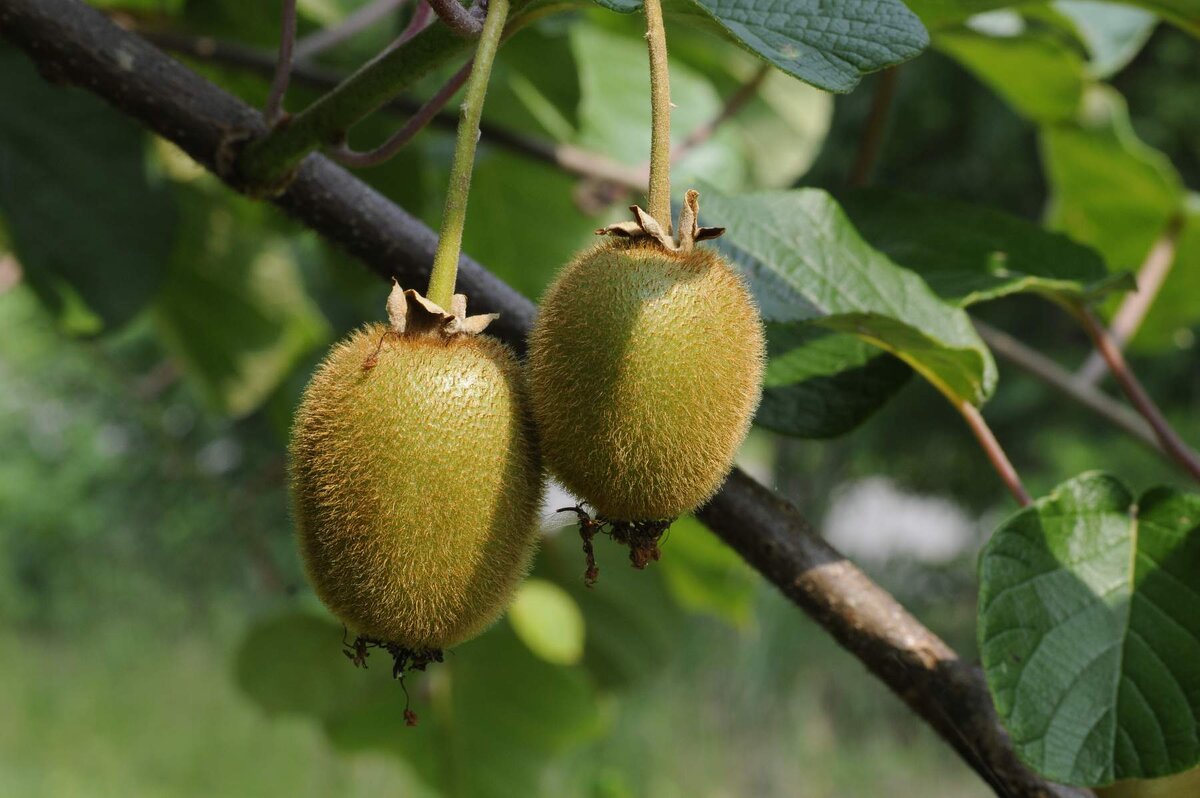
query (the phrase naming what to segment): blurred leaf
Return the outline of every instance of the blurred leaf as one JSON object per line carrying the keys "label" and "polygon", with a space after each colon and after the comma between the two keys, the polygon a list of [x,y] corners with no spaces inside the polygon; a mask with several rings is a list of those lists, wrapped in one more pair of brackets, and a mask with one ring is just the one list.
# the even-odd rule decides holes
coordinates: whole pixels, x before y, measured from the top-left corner
{"label": "blurred leaf", "polygon": [[921,53],[929,44],[928,34],[918,18],[900,0],[842,0],[834,4],[815,0],[791,0],[765,5],[747,0],[695,0],[696,4],[748,50],[787,73],[816,87],[833,92],[850,92],[864,75],[913,58]]}
{"label": "blurred leaf", "polygon": [[47,83],[19,51],[0,46],[0,94],[4,99],[4,111],[0,115],[0,210],[14,250],[32,287],[71,332],[92,333],[127,322],[151,300],[161,283],[175,237],[176,213],[168,187],[148,175],[145,153],[146,138],[140,127],[83,90],[56,88]]}
{"label": "blurred leaf", "polygon": [[1090,53],[1090,72],[1096,78],[1108,78],[1123,69],[1143,47],[1158,24],[1158,18],[1152,13],[1133,7],[1096,0],[1058,0],[1053,5],[1056,10],[1071,20]]}
{"label": "blurred leaf", "polygon": [[[938,29],[963,22],[974,15],[1014,5],[1013,0],[906,0],[907,4],[931,30]],[[1139,6],[1162,16],[1194,35],[1200,36],[1200,8],[1194,0],[1129,0],[1130,5]],[[1045,0],[1033,0],[1027,5],[1039,5]]]}
{"label": "blurred leaf", "polygon": [[1196,577],[1200,572],[1200,496],[1158,487],[1136,498],[1115,478],[1094,472],[1073,479],[1003,523],[984,550],[980,560],[979,639],[983,664],[997,709],[1023,759],[1049,780],[1086,786],[1107,784],[1117,779],[1165,776],[1197,765],[1200,756],[1200,598]]}
{"label": "blurred leaf", "polygon": [[[572,192],[578,180],[550,165],[533,161],[503,150],[484,147],[481,151],[472,178],[470,216],[464,232],[463,250],[487,264],[489,270],[531,299],[538,297],[560,269],[581,249],[594,243],[597,221],[576,207]],[[441,213],[442,198],[439,194],[436,202],[437,210],[428,215],[434,227]]]}
{"label": "blurred leaf", "polygon": [[327,618],[304,612],[290,612],[265,619],[252,626],[236,652],[235,677],[240,689],[268,714],[295,714],[324,718],[337,713],[352,698],[359,701],[370,688],[342,652],[341,643],[345,631]]}
{"label": "blurred leaf", "polygon": [[701,523],[691,516],[685,516],[673,523],[663,544],[663,557],[659,564],[662,569],[667,587],[680,606],[687,610],[705,612],[736,626],[744,626],[751,622],[757,577],[745,562]]}
{"label": "blurred leaf", "polygon": [[767,328],[769,360],[766,372],[762,399],[755,418],[756,424],[793,437],[816,439],[840,436],[856,428],[881,408],[908,383],[912,370],[900,360],[853,335],[797,325],[769,324]]}
{"label": "blurred leaf", "polygon": [[1084,83],[1084,65],[1081,56],[1069,43],[1047,31],[1028,31],[1012,36],[993,36],[966,29],[940,32],[935,39],[935,46],[958,61],[998,94],[1020,114],[1034,121],[1055,121],[1074,117],[1080,105]]}
{"label": "blurred leaf", "polygon": [[933,31],[959,24],[973,16],[1013,5],[1013,0],[905,0],[907,6],[914,11],[926,26]]}
{"label": "blurred leaf", "polygon": [[[579,25],[571,29],[570,38],[579,71],[581,101],[579,109],[579,144],[628,165],[639,166],[648,162],[650,150],[651,108],[648,101],[649,83],[645,40],[592,26]],[[676,107],[672,113],[673,142],[678,145],[689,132],[712,119],[721,109],[721,100],[710,81],[686,65],[673,60],[671,66],[671,98]],[[744,164],[740,154],[729,144],[734,131],[718,131],[717,135],[696,149],[672,173],[677,185],[686,185],[700,173],[709,181],[721,186],[739,186],[744,176]]]}
{"label": "blurred leaf", "polygon": [[453,758],[453,788],[446,793],[461,798],[524,798],[536,794],[545,765],[572,747],[596,735],[602,728],[598,702],[583,669],[556,666],[532,655],[503,624],[477,640],[458,649],[453,662],[452,704],[454,715],[454,734],[448,742]]}
{"label": "blurred leaf", "polygon": [[1124,100],[1111,89],[1096,87],[1088,93],[1080,120],[1047,126],[1042,129],[1042,149],[1048,177],[1053,191],[1050,213],[1051,222],[1076,240],[1094,247],[1103,255],[1111,271],[1136,270],[1154,242],[1180,208],[1184,197],[1181,181],[1166,156],[1142,143],[1131,128]]}
{"label": "blurred leaf", "polygon": [[568,593],[553,583],[543,579],[527,579],[519,588],[507,612],[507,618],[518,637],[533,653],[550,663],[562,665],[576,664],[582,658],[585,638],[585,621],[579,608]]}
{"label": "blurred leaf", "polygon": [[413,708],[420,718],[418,727],[405,727],[404,710],[409,703],[401,684],[391,678],[391,663],[386,653],[372,650],[366,670],[356,669],[341,652],[342,628],[335,622],[295,611],[254,625],[237,654],[238,685],[265,711],[302,714],[323,725],[332,743],[346,751],[382,751],[405,759],[430,786],[449,798],[499,798],[534,795],[543,770],[551,759],[600,731],[600,716],[591,686],[582,670],[555,666],[531,654],[504,623],[447,654],[444,662],[405,677]]}
{"label": "blurred leaf", "polygon": [[212,198],[198,187],[180,187],[183,216],[179,247],[172,261],[171,272],[156,305],[156,316],[166,344],[178,355],[211,402],[223,412],[239,418],[255,410],[287,376],[298,361],[328,337],[326,322],[305,293],[296,261],[297,249],[285,236],[272,235],[263,229],[266,207],[222,193]]}
{"label": "blurred leaf", "polygon": [[1132,342],[1132,348],[1143,351],[1152,351],[1192,344],[1195,335],[1188,329],[1200,323],[1200,194],[1189,194],[1183,227],[1179,236],[1174,263],[1149,312]]}
{"label": "blurred leaf", "polygon": [[1200,769],[1195,769],[1178,775],[1151,780],[1140,780],[1120,782],[1110,787],[1097,790],[1098,798],[1176,798],[1200,795]]}
{"label": "blurred leaf", "polygon": [[680,644],[685,618],[666,587],[661,569],[655,568],[637,571],[630,566],[627,550],[602,537],[595,540],[595,555],[601,573],[595,589],[583,585],[584,562],[575,525],[568,527],[546,540],[539,554],[535,575],[552,580],[570,593],[583,613],[587,631],[584,653],[584,666],[598,684],[605,687],[621,686],[654,674]]}
{"label": "blurred leaf", "polygon": [[898,356],[946,394],[980,405],[990,394],[996,381],[995,363],[963,311],[941,301],[917,274],[900,267],[862,240],[835,201],[826,193],[813,189],[726,197],[710,192],[704,200],[705,219],[729,226],[727,234],[719,242],[746,274],[766,322],[809,322],[831,330],[853,334]]}
{"label": "blurred leaf", "polygon": [[749,164],[748,186],[763,188],[788,188],[806,172],[815,160],[828,133],[833,111],[833,101],[829,95],[772,69],[761,84],[754,99],[726,124],[735,127],[741,134]]}
{"label": "blurred leaf", "polygon": [[485,115],[486,121],[515,130],[529,131],[547,135],[559,142],[572,139],[579,124],[580,83],[571,40],[565,31],[549,32],[533,26],[501,47],[489,86]]}
{"label": "blurred leaf", "polygon": [[1096,252],[1036,224],[988,207],[900,192],[869,189],[851,192],[840,198],[843,208],[865,240],[903,266],[919,273],[943,299],[965,306],[1017,293],[1028,292],[1069,299],[1094,299],[1108,292],[1135,288],[1131,273],[1110,274]]}

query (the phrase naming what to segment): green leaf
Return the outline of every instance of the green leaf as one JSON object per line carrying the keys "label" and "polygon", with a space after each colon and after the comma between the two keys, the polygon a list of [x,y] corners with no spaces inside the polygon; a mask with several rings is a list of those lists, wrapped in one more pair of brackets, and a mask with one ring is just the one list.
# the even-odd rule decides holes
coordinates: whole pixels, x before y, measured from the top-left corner
{"label": "green leaf", "polygon": [[189,186],[179,192],[184,215],[180,239],[169,277],[155,306],[159,329],[168,347],[182,360],[189,374],[216,408],[236,418],[254,411],[288,375],[294,365],[329,336],[325,321],[305,292],[297,264],[298,246],[286,236],[264,231],[266,207],[222,193],[210,197],[203,189]]}
{"label": "green leaf", "polygon": [[1133,7],[1094,0],[1056,0],[1054,8],[1070,20],[1090,53],[1090,73],[1096,78],[1108,78],[1123,69],[1142,48],[1158,24],[1158,18],[1152,13]]}
{"label": "green leaf", "polygon": [[1179,772],[1200,763],[1200,517],[1200,496],[1159,487],[1135,499],[1116,478],[1091,472],[1066,483],[1008,520],[997,530],[981,555],[978,635],[984,670],[998,711],[1021,758],[1052,781],[1088,786],[1107,784],[1119,779],[1157,777]]}
{"label": "green leaf", "polygon": [[561,665],[574,665],[582,659],[585,637],[585,623],[582,613],[571,595],[552,582],[541,579],[528,579],[519,587],[512,603],[507,612],[507,618],[518,637],[535,654],[548,662]]}
{"label": "green leaf", "polygon": [[1076,240],[1094,247],[1103,255],[1111,271],[1136,270],[1171,218],[1181,210],[1184,196],[1181,180],[1166,156],[1141,142],[1132,129],[1124,101],[1113,89],[1097,87],[1088,92],[1080,120],[1043,127],[1042,132],[1043,157],[1053,193],[1050,214],[1051,222]]}
{"label": "green leaf", "polygon": [[680,606],[688,610],[707,613],[737,626],[746,626],[752,619],[757,577],[745,562],[706,527],[690,515],[674,521],[664,544],[661,566],[667,587]]}
{"label": "green leaf", "polygon": [[535,576],[551,579],[570,593],[583,613],[587,630],[583,663],[591,678],[603,687],[619,687],[655,674],[682,642],[682,632],[686,619],[667,588],[661,569],[634,570],[630,565],[627,550],[605,539],[595,540],[595,554],[600,573],[596,588],[585,588],[583,580],[585,566],[574,519],[564,515],[555,518],[571,525],[545,541],[538,557]]}
{"label": "green leaf", "polygon": [[[382,751],[407,761],[428,785],[447,798],[501,798],[535,794],[546,763],[601,731],[601,720],[593,689],[582,669],[559,667],[535,656],[501,623],[480,637],[447,653],[444,661],[405,678],[410,700],[401,684],[391,678],[391,660],[383,650],[371,650],[366,670],[355,668],[342,652],[342,628],[330,619],[295,611],[254,624],[239,649],[234,667],[238,684],[255,703],[269,713],[300,714],[322,725],[333,744],[346,752]],[[403,713],[409,705],[420,718],[418,727],[406,727]]]}
{"label": "green leaf", "polygon": [[932,32],[962,23],[973,16],[1013,5],[1013,0],[905,0],[908,7],[914,11],[922,21]]}
{"label": "green leaf", "polygon": [[1142,351],[1156,351],[1171,348],[1186,348],[1194,343],[1195,335],[1190,328],[1200,324],[1200,194],[1190,194],[1182,228],[1179,236],[1174,262],[1148,314],[1131,343],[1132,348]]}
{"label": "green leaf", "polygon": [[769,362],[765,377],[762,399],[754,423],[780,433],[801,438],[816,439],[836,437],[852,431],[880,409],[907,384],[913,371],[903,362],[854,336],[801,325],[767,324]]}
{"label": "green leaf", "polygon": [[850,192],[841,198],[843,208],[865,240],[900,264],[920,274],[943,299],[965,306],[1017,293],[1033,292],[1054,298],[1093,300],[1113,290],[1131,290],[1135,285],[1130,273],[1110,274],[1096,252],[1042,226],[984,206],[900,192],[868,189]]}
{"label": "green leaf", "polygon": [[342,652],[343,630],[326,617],[306,612],[289,612],[264,619],[252,626],[238,648],[234,665],[236,683],[241,690],[269,715],[294,714],[323,718],[337,714],[344,705],[365,699],[371,686],[360,677]]}
{"label": "green leaf", "polygon": [[0,47],[0,94],[5,100],[0,119],[0,210],[13,248],[37,294],[72,332],[95,333],[103,326],[116,327],[129,320],[148,303],[160,286],[175,238],[176,212],[168,186],[148,174],[143,130],[95,97],[79,89],[55,88],[45,81],[19,51]]}
{"label": "green leaf", "polygon": [[1048,31],[1028,31],[1012,36],[993,36],[966,29],[940,32],[935,39],[935,47],[958,61],[1000,96],[1021,115],[1035,121],[1055,121],[1074,117],[1079,108],[1085,81],[1085,71],[1082,57],[1070,43]]}
{"label": "green leaf", "polygon": [[[639,166],[647,163],[650,150],[651,108],[647,100],[649,88],[645,40],[596,27],[580,25],[570,30],[571,45],[579,71],[581,101],[578,113],[580,129],[576,143],[628,165]],[[704,75],[675,59],[671,63],[671,98],[676,107],[672,113],[673,142],[681,144],[688,132],[710,121],[721,109],[722,101],[712,84]],[[719,131],[717,135],[696,149],[671,175],[680,187],[703,173],[708,180],[722,186],[737,185],[743,181],[745,166],[740,154],[728,144],[733,131]]]}
{"label": "green leaf", "polygon": [[996,373],[994,362],[963,311],[941,301],[918,275],[902,268],[864,242],[835,201],[827,193],[813,188],[791,191],[725,197],[710,192],[703,201],[706,221],[729,227],[721,247],[745,270],[765,321],[771,322],[808,322],[834,331],[851,333],[898,356],[950,397],[981,404],[994,388]]}
{"label": "green leaf", "polygon": [[778,3],[764,4],[743,0],[695,0],[697,5],[744,47],[785,72],[816,87],[833,92],[849,92],[858,84],[863,75],[906,61],[920,54],[929,45],[929,35],[919,20],[900,0],[840,0],[836,4],[817,0],[782,0]]}

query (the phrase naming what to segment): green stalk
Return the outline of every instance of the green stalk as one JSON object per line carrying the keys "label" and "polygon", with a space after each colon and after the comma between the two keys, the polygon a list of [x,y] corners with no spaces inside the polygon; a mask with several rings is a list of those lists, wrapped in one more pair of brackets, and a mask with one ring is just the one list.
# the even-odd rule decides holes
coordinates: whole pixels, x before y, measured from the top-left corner
{"label": "green stalk", "polygon": [[661,0],[644,0],[650,70],[652,114],[652,131],[648,202],[648,212],[666,231],[671,232],[670,177],[671,154],[670,123],[671,108],[667,45],[661,5]]}
{"label": "green stalk", "polygon": [[430,277],[427,299],[445,309],[450,309],[455,285],[481,116],[494,58],[502,37],[509,8],[509,0],[490,0],[460,112],[460,119],[438,244]]}

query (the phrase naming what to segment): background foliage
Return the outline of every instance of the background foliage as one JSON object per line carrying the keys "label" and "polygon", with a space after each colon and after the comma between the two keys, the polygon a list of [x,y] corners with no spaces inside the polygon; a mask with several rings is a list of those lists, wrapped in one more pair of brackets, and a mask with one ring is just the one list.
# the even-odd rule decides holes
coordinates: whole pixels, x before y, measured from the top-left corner
{"label": "background foliage", "polygon": [[[234,196],[182,155],[80,91],[51,88],[16,51],[0,54],[0,324],[0,680],[0,793],[25,795],[224,794],[582,795],[985,795],[985,789],[908,712],[694,520],[674,526],[661,563],[639,574],[603,545],[599,587],[585,591],[577,540],[550,516],[534,576],[507,619],[410,685],[421,727],[402,728],[403,695],[380,663],[356,672],[338,651],[341,632],[305,586],[289,534],[282,444],[297,395],[328,342],[381,313],[384,287],[356,263],[266,207]],[[827,534],[966,656],[975,656],[975,559],[986,536],[1013,509],[965,429],[936,391],[980,403],[1036,496],[1091,468],[1117,473],[1136,495],[1156,484],[1183,484],[1164,462],[1022,374],[995,362],[971,326],[968,312],[1010,331],[1071,368],[1087,354],[1086,338],[1053,302],[1082,297],[1116,303],[1151,245],[1174,218],[1183,227],[1175,266],[1132,346],[1136,366],[1185,438],[1200,441],[1200,200],[1200,109],[1190,95],[1200,67],[1200,14],[1183,0],[1131,6],[1076,0],[998,8],[998,2],[843,3],[842,15],[881,26],[844,41],[793,33],[824,30],[798,2],[791,19],[756,18],[743,2],[669,3],[676,136],[709,121],[759,63],[747,48],[773,51],[773,66],[753,102],[677,165],[675,185],[703,184],[705,213],[732,229],[722,244],[751,277],[769,328],[772,356],[763,408],[740,461],[820,520]],[[484,121],[527,136],[584,147],[636,168],[649,150],[647,83],[638,17],[582,8],[544,20],[502,47]],[[622,217],[630,198],[483,138],[463,248],[532,299],[600,224]],[[272,48],[278,36],[277,4],[204,0],[103,0],[136,24]],[[364,179],[436,227],[452,141],[437,127]],[[847,182],[880,68],[914,57],[903,66],[873,191],[850,191]],[[403,23],[402,13],[319,59],[328,69],[350,70],[383,46]],[[256,104],[266,96],[266,78],[246,70],[197,61],[198,70]],[[301,34],[335,23],[363,3],[353,0],[303,0]],[[380,140],[398,121],[383,113],[353,131],[355,144]],[[1118,752],[1088,749],[1100,773]],[[296,109],[316,96],[299,88],[288,101]],[[427,97],[451,68],[418,87]]]}

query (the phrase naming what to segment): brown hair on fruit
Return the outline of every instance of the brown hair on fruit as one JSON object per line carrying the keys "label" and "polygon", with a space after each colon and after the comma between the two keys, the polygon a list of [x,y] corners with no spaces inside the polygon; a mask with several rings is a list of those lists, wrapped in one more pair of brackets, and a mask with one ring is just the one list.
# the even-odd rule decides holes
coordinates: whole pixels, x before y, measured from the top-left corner
{"label": "brown hair on fruit", "polygon": [[415,652],[448,648],[477,635],[499,617],[529,565],[535,546],[543,478],[518,361],[502,342],[479,333],[493,317],[465,317],[465,300],[457,294],[451,314],[415,293],[395,288],[387,304],[393,325],[369,324],[335,346],[312,377],[296,415],[289,452],[292,496],[300,548],[311,584],[331,612],[361,636]]}
{"label": "brown hair on fruit", "polygon": [[670,519],[696,508],[714,493],[730,469],[734,455],[747,432],[760,397],[765,345],[759,315],[744,281],[716,251],[694,248],[694,242],[720,233],[696,226],[696,192],[688,192],[678,245],[638,208],[639,223],[605,229],[620,236],[581,254],[563,270],[546,293],[530,341],[529,375],[532,404],[546,463],[567,488],[584,499],[606,520],[624,522]]}

